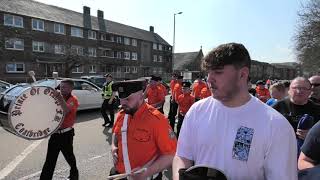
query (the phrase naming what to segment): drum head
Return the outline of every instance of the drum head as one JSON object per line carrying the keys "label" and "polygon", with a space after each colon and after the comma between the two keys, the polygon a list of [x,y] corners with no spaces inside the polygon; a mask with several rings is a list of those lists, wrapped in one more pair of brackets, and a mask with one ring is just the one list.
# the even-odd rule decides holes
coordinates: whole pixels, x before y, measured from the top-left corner
{"label": "drum head", "polygon": [[26,139],[33,140],[45,138],[53,133],[58,129],[63,121],[64,117],[64,112],[62,108],[61,103],[54,95],[54,91],[51,87],[35,86],[31,86],[33,87],[28,87],[21,91],[17,97],[12,101],[8,111],[8,117],[10,125],[14,133],[19,136]]}

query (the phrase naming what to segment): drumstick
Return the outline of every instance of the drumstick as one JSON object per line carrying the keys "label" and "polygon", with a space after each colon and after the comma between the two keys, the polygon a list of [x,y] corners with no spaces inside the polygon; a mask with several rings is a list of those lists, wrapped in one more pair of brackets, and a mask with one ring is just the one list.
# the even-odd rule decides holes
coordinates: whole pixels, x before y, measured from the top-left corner
{"label": "drumstick", "polygon": [[31,79],[32,78],[34,82],[36,82],[35,73],[34,71],[29,71],[28,73],[30,77],[31,75]]}
{"label": "drumstick", "polygon": [[54,89],[55,88],[57,88],[57,84],[58,72],[53,72],[52,76],[53,76],[55,83]]}
{"label": "drumstick", "polygon": [[147,170],[147,168],[143,168],[141,169],[140,169],[134,172],[130,173],[117,174],[117,175],[108,176],[107,179],[111,179],[115,180],[124,178],[131,175],[132,174],[137,174],[143,172]]}

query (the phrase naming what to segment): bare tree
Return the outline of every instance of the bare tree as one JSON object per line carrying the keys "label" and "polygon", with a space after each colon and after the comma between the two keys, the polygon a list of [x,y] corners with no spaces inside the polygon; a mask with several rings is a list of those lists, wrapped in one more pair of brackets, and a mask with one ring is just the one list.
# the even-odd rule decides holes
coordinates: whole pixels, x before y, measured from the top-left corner
{"label": "bare tree", "polygon": [[302,9],[298,12],[299,20],[298,29],[297,33],[294,38],[295,40],[295,47],[298,59],[298,60],[302,65],[305,71],[312,73],[320,72],[320,0],[309,0],[306,4],[302,4]]}

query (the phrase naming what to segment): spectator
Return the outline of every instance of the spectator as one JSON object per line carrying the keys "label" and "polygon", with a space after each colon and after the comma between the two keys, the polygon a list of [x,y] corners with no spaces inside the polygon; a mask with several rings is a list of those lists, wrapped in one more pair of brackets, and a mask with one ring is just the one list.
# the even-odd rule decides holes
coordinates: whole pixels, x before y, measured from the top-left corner
{"label": "spectator", "polygon": [[259,80],[258,82],[257,80],[256,87],[256,94],[259,99],[263,102],[265,103],[270,97],[270,94],[268,89],[264,87],[266,86],[265,85],[263,81]]}
{"label": "spectator", "polygon": [[316,75],[311,77],[310,76],[309,80],[311,84],[311,92],[310,99],[314,102],[318,104],[320,104],[320,76]]}
{"label": "spectator", "polygon": [[274,105],[278,100],[281,100],[285,98],[285,87],[282,83],[278,82],[279,83],[276,83],[270,86],[270,92],[271,98],[265,103],[268,104],[270,106]]}

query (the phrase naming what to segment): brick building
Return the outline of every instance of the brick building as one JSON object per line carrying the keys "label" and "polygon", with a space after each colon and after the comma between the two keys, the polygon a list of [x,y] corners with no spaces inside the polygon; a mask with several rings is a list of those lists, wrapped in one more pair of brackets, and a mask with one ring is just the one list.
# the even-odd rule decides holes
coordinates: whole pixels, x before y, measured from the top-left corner
{"label": "brick building", "polygon": [[52,72],[57,71],[60,77],[78,77],[92,75],[102,75],[106,73],[112,73],[116,79],[132,79],[153,74],[166,78],[170,76],[172,69],[172,47],[160,36],[154,32],[154,28],[152,25],[148,31],[104,19],[104,13],[100,10],[97,11],[97,17],[90,15],[90,7],[83,6],[83,13],[80,13],[54,6],[45,4],[31,0],[0,0],[0,75],[1,79],[12,82],[22,82],[29,81],[28,71],[33,70],[36,74],[36,78],[40,79],[52,76]]}

